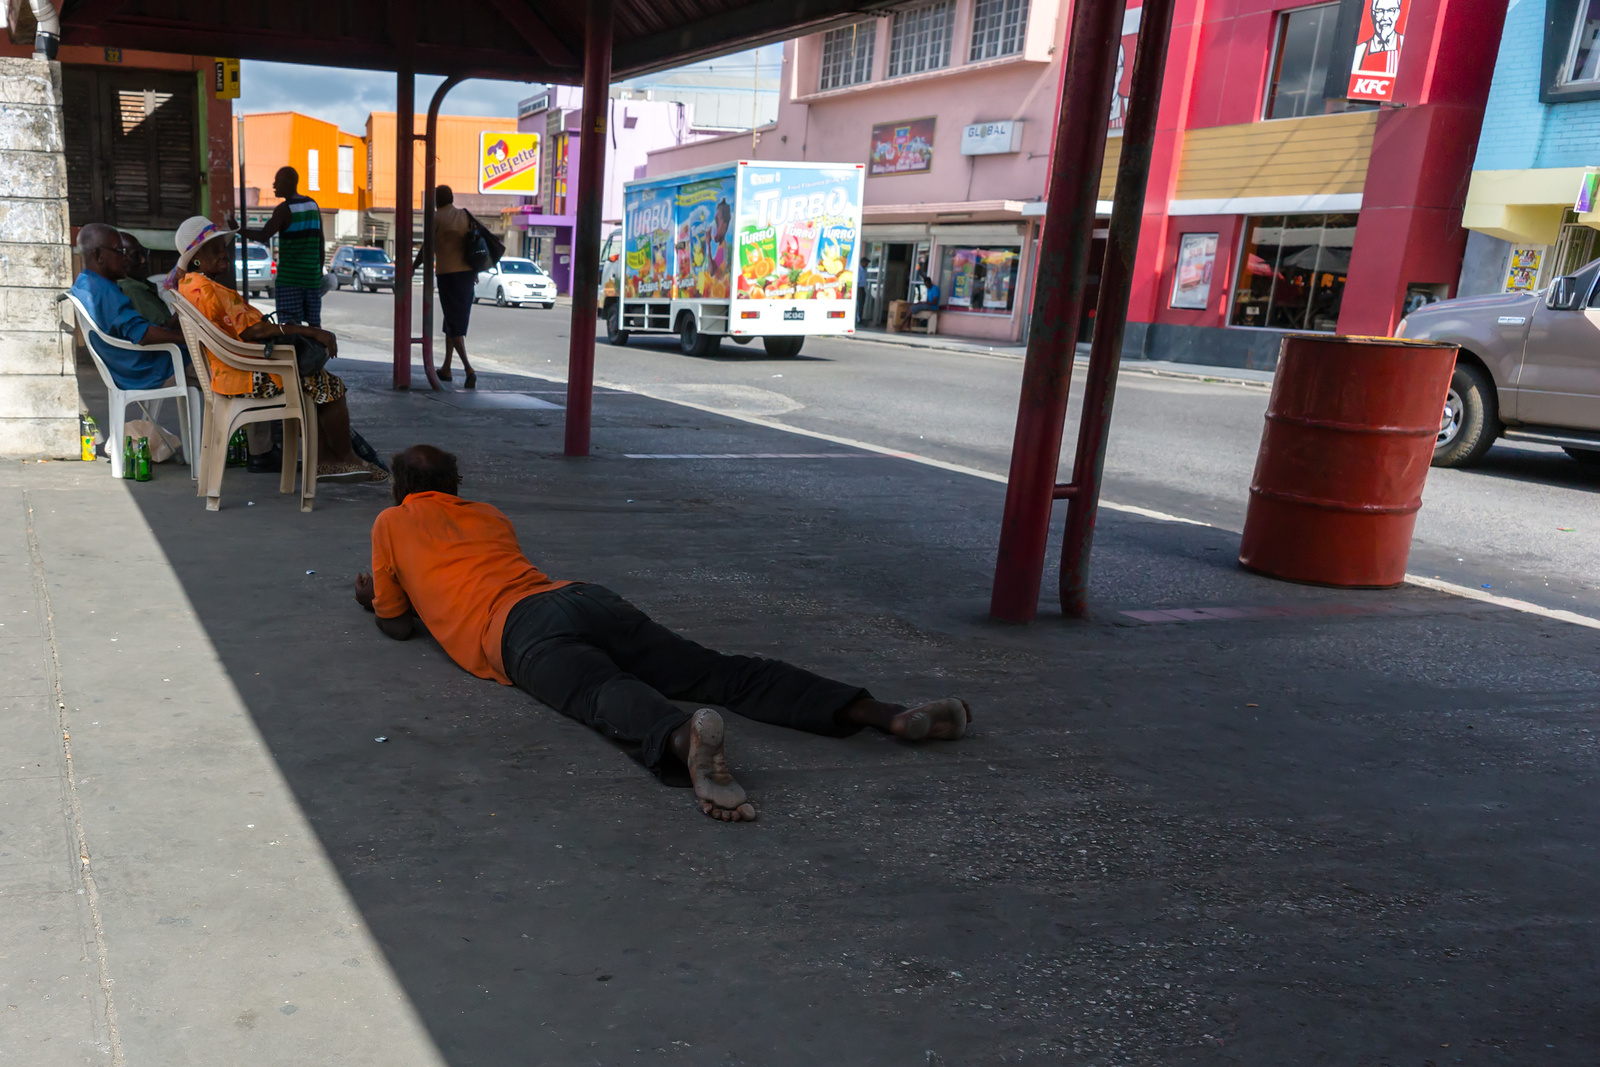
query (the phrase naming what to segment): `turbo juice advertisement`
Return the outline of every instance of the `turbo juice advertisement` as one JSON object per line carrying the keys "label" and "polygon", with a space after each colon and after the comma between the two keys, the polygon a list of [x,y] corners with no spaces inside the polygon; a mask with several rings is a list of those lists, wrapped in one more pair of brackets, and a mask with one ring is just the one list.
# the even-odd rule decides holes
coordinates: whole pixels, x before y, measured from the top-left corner
{"label": "turbo juice advertisement", "polygon": [[676,297],[688,299],[726,299],[730,294],[732,205],[735,194],[735,179],[730,175],[701,181],[689,182],[677,187],[675,202],[676,237],[674,249],[676,258]]}
{"label": "turbo juice advertisement", "polygon": [[675,186],[649,186],[628,189],[625,198],[624,297],[668,297],[672,295],[674,258],[674,214]]}
{"label": "turbo juice advertisement", "polygon": [[746,299],[853,299],[855,294],[855,261],[860,223],[863,170],[859,168],[820,169],[751,165],[739,167],[738,267],[737,294]]}

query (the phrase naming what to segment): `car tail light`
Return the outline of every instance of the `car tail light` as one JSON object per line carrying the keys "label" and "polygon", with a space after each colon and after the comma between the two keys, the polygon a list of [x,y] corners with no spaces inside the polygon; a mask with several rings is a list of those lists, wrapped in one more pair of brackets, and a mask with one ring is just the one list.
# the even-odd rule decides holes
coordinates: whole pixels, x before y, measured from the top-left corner
{"label": "car tail light", "polygon": [[757,319],[760,315],[760,311],[751,310],[741,311],[741,319]]}
{"label": "car tail light", "polygon": [[275,277],[276,271],[276,264],[274,261],[271,265],[271,272]]}
{"label": "car tail light", "polygon": [[842,319],[846,317],[845,311],[841,310],[835,311],[827,311],[827,318],[832,319]]}

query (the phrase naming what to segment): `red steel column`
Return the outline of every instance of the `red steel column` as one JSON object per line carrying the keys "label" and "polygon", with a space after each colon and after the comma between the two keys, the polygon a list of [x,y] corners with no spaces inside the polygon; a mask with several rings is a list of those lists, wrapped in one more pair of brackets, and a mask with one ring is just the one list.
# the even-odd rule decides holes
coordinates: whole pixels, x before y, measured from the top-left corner
{"label": "red steel column", "polygon": [[1086,280],[1124,4],[1122,0],[1080,0],[1074,5],[1060,117],[1054,143],[1047,207],[1037,270],[1038,279],[1013,446],[991,604],[992,617],[1025,623],[1036,614],[1078,328]]}
{"label": "red steel column", "polygon": [[407,56],[401,60],[397,75],[395,214],[395,268],[393,346],[393,388],[409,389],[411,381],[411,347],[412,212],[415,73]]}
{"label": "red steel column", "polygon": [[1144,0],[1131,78],[1129,99],[1100,286],[1063,542],[1059,589],[1063,613],[1076,618],[1087,614],[1086,598],[1091,548],[1123,340],[1160,103],[1165,62],[1175,0]]}
{"label": "red steel column", "polygon": [[572,247],[572,307],[565,433],[565,455],[588,456],[590,448],[599,265],[604,184],[606,119],[609,108],[609,84],[611,74],[614,0],[589,0],[586,23],[584,80],[576,213]]}

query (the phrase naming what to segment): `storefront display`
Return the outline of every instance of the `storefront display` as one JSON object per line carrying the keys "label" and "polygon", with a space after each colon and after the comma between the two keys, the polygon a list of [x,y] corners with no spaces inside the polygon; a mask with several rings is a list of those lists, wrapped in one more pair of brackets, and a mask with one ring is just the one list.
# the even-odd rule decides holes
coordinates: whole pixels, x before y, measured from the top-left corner
{"label": "storefront display", "polygon": [[1353,214],[1247,217],[1230,320],[1230,325],[1335,333],[1355,236],[1357,216]]}
{"label": "storefront display", "polygon": [[1013,304],[1019,257],[1017,248],[974,248],[944,247],[942,251],[941,286],[945,292],[944,305],[947,309],[999,314],[1010,314]]}
{"label": "storefront display", "polygon": [[1219,235],[1215,233],[1191,233],[1182,234],[1169,306],[1176,309],[1204,310],[1209,302]]}

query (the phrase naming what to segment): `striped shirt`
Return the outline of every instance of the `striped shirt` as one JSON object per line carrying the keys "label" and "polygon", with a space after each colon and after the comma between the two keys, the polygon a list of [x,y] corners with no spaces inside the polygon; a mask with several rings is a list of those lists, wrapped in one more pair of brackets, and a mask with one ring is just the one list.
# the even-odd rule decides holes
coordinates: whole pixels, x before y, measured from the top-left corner
{"label": "striped shirt", "polygon": [[278,235],[279,255],[277,284],[314,288],[322,286],[323,275],[324,243],[320,207],[311,198],[296,194],[285,200],[291,219]]}

